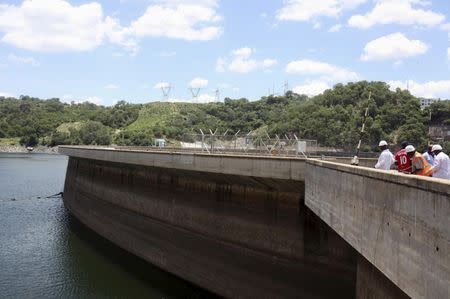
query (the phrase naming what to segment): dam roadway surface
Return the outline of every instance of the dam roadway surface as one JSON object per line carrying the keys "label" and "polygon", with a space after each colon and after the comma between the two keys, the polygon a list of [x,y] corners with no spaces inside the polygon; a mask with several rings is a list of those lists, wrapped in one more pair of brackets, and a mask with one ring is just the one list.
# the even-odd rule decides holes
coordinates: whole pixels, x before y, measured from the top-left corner
{"label": "dam roadway surface", "polygon": [[155,150],[61,146],[59,152],[69,156],[64,193],[64,204],[81,222],[112,242],[151,263],[167,271],[224,297],[239,298],[450,298],[450,185],[448,181],[426,178],[346,165],[346,160],[335,158],[329,161],[292,157],[239,155],[235,154],[210,154]]}

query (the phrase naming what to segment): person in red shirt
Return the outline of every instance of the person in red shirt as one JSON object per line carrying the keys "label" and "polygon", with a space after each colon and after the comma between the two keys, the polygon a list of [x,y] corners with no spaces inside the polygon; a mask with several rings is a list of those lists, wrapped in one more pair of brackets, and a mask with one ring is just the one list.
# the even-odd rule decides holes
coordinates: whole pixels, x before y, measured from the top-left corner
{"label": "person in red shirt", "polygon": [[395,154],[395,163],[399,172],[411,173],[412,171],[411,163],[411,159],[407,154],[405,148],[410,144],[406,141],[405,141],[401,143],[402,149]]}

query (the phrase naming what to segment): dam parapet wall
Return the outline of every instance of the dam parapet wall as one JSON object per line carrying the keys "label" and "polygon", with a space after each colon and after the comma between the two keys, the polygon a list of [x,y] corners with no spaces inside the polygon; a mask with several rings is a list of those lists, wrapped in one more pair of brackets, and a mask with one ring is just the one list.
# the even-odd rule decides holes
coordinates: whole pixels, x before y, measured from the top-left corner
{"label": "dam parapet wall", "polygon": [[413,298],[450,298],[450,181],[385,171],[316,160],[308,160],[306,166],[305,189],[305,204],[363,256],[408,295]]}
{"label": "dam parapet wall", "polygon": [[72,157],[136,165],[165,168],[196,171],[210,173],[226,174],[289,180],[304,181],[305,177],[305,158],[297,157],[267,156],[256,156],[232,154],[211,154],[195,152],[190,153],[186,152],[151,150],[144,151],[140,150],[124,149],[117,149],[108,147],[60,146],[59,153]]}

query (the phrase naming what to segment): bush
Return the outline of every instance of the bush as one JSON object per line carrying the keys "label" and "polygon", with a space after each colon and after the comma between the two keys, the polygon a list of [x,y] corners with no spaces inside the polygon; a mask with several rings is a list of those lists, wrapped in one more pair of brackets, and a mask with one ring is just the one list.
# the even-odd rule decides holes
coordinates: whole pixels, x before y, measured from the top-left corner
{"label": "bush", "polygon": [[35,134],[31,134],[27,136],[22,136],[20,139],[20,144],[27,147],[29,146],[33,147],[37,145],[38,143],[38,138]]}
{"label": "bush", "polygon": [[81,140],[82,144],[89,145],[109,145],[111,142],[111,134],[109,129],[100,122],[92,121],[88,121],[82,125],[79,131],[79,136]]}
{"label": "bush", "polygon": [[153,139],[154,137],[153,133],[152,133],[148,131],[146,132],[130,130],[125,130],[115,135],[114,142],[119,145],[134,146],[149,146],[153,144]]}

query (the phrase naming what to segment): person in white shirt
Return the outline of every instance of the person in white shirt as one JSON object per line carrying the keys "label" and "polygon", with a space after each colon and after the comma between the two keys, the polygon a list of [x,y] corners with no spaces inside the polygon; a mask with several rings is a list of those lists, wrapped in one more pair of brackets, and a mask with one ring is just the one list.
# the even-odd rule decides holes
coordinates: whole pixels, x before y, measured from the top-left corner
{"label": "person in white shirt", "polygon": [[434,158],[432,150],[432,145],[429,145],[427,151],[424,153],[422,155],[430,165],[433,165],[434,163]]}
{"label": "person in white shirt", "polygon": [[434,178],[449,179],[450,179],[450,159],[448,155],[443,152],[442,151],[442,147],[438,144],[434,145],[433,144],[432,150],[434,154],[433,175]]}
{"label": "person in white shirt", "polygon": [[393,154],[389,151],[387,142],[383,140],[379,142],[379,147],[382,151],[378,160],[378,161],[375,166],[376,169],[390,170],[391,166],[394,162],[394,158]]}

